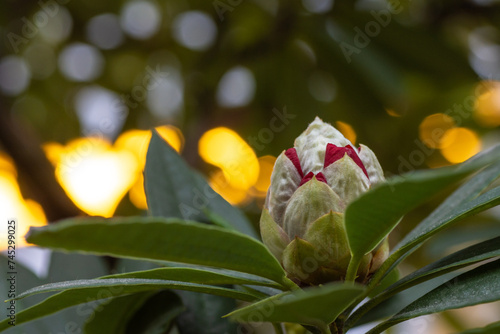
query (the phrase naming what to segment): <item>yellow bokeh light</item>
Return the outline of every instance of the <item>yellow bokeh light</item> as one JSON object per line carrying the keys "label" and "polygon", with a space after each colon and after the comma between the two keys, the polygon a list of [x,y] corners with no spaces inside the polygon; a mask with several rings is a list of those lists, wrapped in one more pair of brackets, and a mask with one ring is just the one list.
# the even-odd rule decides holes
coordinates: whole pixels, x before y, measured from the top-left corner
{"label": "yellow bokeh light", "polygon": [[444,142],[442,139],[445,133],[449,130],[455,127],[455,123],[452,117],[442,113],[437,113],[428,116],[420,123],[419,128],[419,136],[421,141],[427,146],[431,148],[445,148],[448,142]]}
{"label": "yellow bokeh light", "polygon": [[253,150],[236,132],[224,127],[220,127],[208,131],[200,138],[199,145],[199,154],[205,161],[220,168],[231,188],[243,190],[247,190],[256,183],[259,175],[259,162]]}
{"label": "yellow bokeh light", "polygon": [[441,150],[442,155],[451,163],[460,163],[468,159],[479,152],[481,148],[481,143],[480,139],[476,133],[469,129],[461,127],[448,130],[442,137],[443,147]]}
{"label": "yellow bokeh light", "polygon": [[139,167],[137,160],[130,151],[113,149],[108,141],[98,138],[79,138],[68,143],[62,151],[57,145],[45,145],[44,148],[48,157],[58,157],[56,164],[56,177],[68,195],[77,206],[89,215],[95,215],[107,217],[111,217],[123,197],[136,180]]}
{"label": "yellow bokeh light", "polygon": [[350,124],[340,121],[336,121],[335,124],[338,130],[354,145],[355,145],[357,137],[356,133]]}
{"label": "yellow bokeh light", "polygon": [[147,203],[144,186],[144,178],[142,173],[140,173],[135,183],[130,190],[129,194],[129,198],[133,205],[140,209],[145,210],[148,208]]}
{"label": "yellow bokeh light", "polygon": [[[5,169],[0,169],[0,219],[6,223],[10,219],[16,219],[16,247],[22,247],[28,245],[24,237],[31,226],[41,226],[46,225],[47,221],[41,206],[36,202],[29,199],[25,200],[22,195],[17,182],[15,174]],[[6,249],[8,244],[8,235],[6,225],[2,225],[5,227],[0,233],[0,249]]]}
{"label": "yellow bokeh light", "polygon": [[484,88],[484,92],[476,99],[474,117],[477,122],[481,125],[487,127],[495,127],[500,126],[500,82],[496,81],[484,81],[480,83],[480,88]]}
{"label": "yellow bokeh light", "polygon": [[267,156],[259,157],[258,161],[259,161],[260,170],[258,179],[254,186],[253,190],[256,190],[252,194],[257,197],[265,197],[271,181],[271,176],[276,159],[276,157],[268,155]]}
{"label": "yellow bokeh light", "polygon": [[210,175],[209,180],[209,184],[215,192],[216,192],[232,205],[241,205],[247,203],[251,199],[248,194],[246,190],[244,190],[232,187],[231,185],[225,177],[224,173],[220,169]]}

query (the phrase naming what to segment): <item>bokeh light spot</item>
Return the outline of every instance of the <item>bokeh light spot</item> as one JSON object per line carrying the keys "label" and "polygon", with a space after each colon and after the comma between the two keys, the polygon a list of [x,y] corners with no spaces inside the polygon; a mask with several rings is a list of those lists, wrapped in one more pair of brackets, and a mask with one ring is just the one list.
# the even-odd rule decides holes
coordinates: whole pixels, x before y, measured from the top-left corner
{"label": "bokeh light spot", "polygon": [[254,77],[251,71],[246,68],[241,66],[238,66],[231,69],[223,75],[218,85],[217,92],[217,100],[219,105],[230,108],[233,107],[237,107],[246,105],[253,99],[255,91],[255,85],[256,85]]}
{"label": "bokeh light spot", "polygon": [[496,81],[485,81],[480,84],[485,91],[477,98],[475,106],[474,118],[479,124],[485,127],[495,127],[500,126],[500,82]]}
{"label": "bokeh light spot", "polygon": [[79,138],[68,143],[62,152],[60,146],[56,144],[44,145],[44,150],[51,161],[57,159],[56,168],[56,178],[68,195],[78,207],[90,215],[111,217],[120,201],[136,180],[139,167],[133,154],[127,151],[114,149],[108,141],[98,138]]}
{"label": "bokeh light spot", "polygon": [[204,12],[196,11],[188,11],[177,16],[173,22],[173,34],[175,39],[182,45],[193,50],[201,51],[206,49],[212,45],[215,39],[217,32],[217,28],[212,18]]}
{"label": "bokeh light spot", "polygon": [[43,10],[38,11],[34,16],[34,23],[40,30],[40,34],[44,40],[52,44],[57,44],[62,42],[70,36],[72,29],[73,24],[73,20],[71,15],[68,9],[62,6],[57,5],[57,12],[51,17],[48,16],[47,13]]}
{"label": "bokeh light spot", "polygon": [[314,98],[319,101],[328,103],[334,100],[337,94],[336,82],[332,76],[328,73],[324,72],[316,71],[309,77],[308,81],[308,85],[309,91]]}
{"label": "bokeh light spot", "polygon": [[451,163],[460,163],[468,159],[479,152],[481,148],[481,140],[475,132],[469,129],[461,127],[458,127],[447,130],[442,139],[443,144],[441,150],[442,155]]}
{"label": "bokeh light spot", "polygon": [[[30,226],[41,226],[46,225],[47,221],[43,210],[39,204],[32,200],[23,198],[17,180],[17,172],[11,158],[0,151],[0,218],[5,224],[9,219],[16,218],[17,222],[16,231],[16,246],[21,247],[28,245],[23,236],[28,232]],[[7,242],[8,238],[6,227],[0,233],[0,249],[5,249],[8,244]]]}
{"label": "bokeh light spot", "polygon": [[218,127],[203,134],[199,141],[199,154],[205,161],[220,168],[231,187],[242,190],[247,190],[255,184],[259,175],[259,162],[252,148],[234,131],[224,127]]}
{"label": "bokeh light spot", "polygon": [[259,166],[259,176],[256,183],[255,182],[254,188],[256,191],[255,196],[261,197],[265,197],[269,188],[271,180],[271,175],[276,161],[276,157],[268,155],[258,158]]}
{"label": "bokeh light spot", "polygon": [[100,52],[94,47],[90,45],[82,43],[74,43],[65,47],[59,56],[59,67],[64,76],[68,79],[75,81],[91,81],[98,77],[102,71],[104,63],[104,59]]}
{"label": "bokeh light spot", "polygon": [[247,203],[250,199],[246,190],[239,189],[234,187],[229,183],[221,169],[211,174],[208,181],[213,190],[223,197],[227,201],[233,205],[241,205]]}
{"label": "bokeh light spot", "polygon": [[29,69],[26,63],[22,58],[15,56],[8,56],[0,59],[0,90],[6,95],[14,96],[20,94],[26,89],[30,82],[31,74]]}
{"label": "bokeh light spot", "polygon": [[124,36],[120,26],[119,19],[116,15],[108,13],[106,14],[102,14],[94,17],[88,22],[86,32],[88,40],[95,45],[102,49],[113,49],[117,47],[124,42]]}
{"label": "bokeh light spot", "polygon": [[437,113],[428,116],[420,123],[419,128],[419,137],[422,142],[427,146],[431,148],[444,148],[449,142],[445,143],[442,139],[445,133],[449,130],[455,127],[455,122],[452,117],[442,113]]}
{"label": "bokeh light spot", "polygon": [[124,31],[133,38],[140,39],[146,39],[154,35],[159,30],[161,21],[160,8],[152,2],[148,1],[132,1],[125,4],[121,14],[121,25]]}
{"label": "bokeh light spot", "polygon": [[353,128],[350,124],[341,121],[337,121],[336,123],[335,121],[336,128],[354,145],[356,144],[357,136],[357,135]]}
{"label": "bokeh light spot", "polygon": [[126,118],[128,110],[125,104],[116,93],[99,86],[94,85],[80,89],[75,96],[75,109],[82,128],[82,132],[86,134],[101,134],[111,138],[116,136],[121,129]]}

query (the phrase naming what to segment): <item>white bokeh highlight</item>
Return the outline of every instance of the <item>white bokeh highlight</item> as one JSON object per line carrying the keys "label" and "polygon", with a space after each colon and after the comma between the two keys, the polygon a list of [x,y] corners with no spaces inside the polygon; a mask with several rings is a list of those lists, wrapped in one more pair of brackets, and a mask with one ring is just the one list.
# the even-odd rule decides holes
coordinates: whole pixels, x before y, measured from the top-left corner
{"label": "white bokeh highlight", "polygon": [[188,11],[176,16],[173,22],[173,35],[177,42],[186,47],[193,50],[200,51],[207,49],[214,43],[217,33],[217,28],[215,23],[209,15],[200,11]]}
{"label": "white bokeh highlight", "polygon": [[161,10],[155,3],[148,1],[143,1],[140,0],[136,1],[131,1],[125,4],[122,10],[120,21],[122,29],[130,36],[136,39],[146,39],[151,37],[159,30],[161,21]]}
{"label": "white bokeh highlight", "polygon": [[59,56],[59,69],[67,79],[74,81],[91,81],[97,78],[102,72],[104,64],[104,59],[99,50],[93,46],[82,43],[73,43],[63,49]]}
{"label": "white bokeh highlight", "polygon": [[162,73],[169,73],[166,75],[156,78],[152,85],[148,86],[148,89],[146,103],[151,113],[159,119],[175,119],[182,111],[184,100],[184,92],[183,81],[177,69],[169,66],[166,66],[161,69]]}
{"label": "white bokeh highlight", "polygon": [[232,108],[247,105],[254,97],[256,85],[255,79],[251,71],[245,67],[237,66],[225,73],[218,84],[216,96],[218,104],[224,107]]}
{"label": "white bokeh highlight", "polygon": [[79,90],[74,99],[74,104],[77,116],[80,122],[82,132],[85,136],[94,134],[103,135],[109,138],[113,138],[118,135],[125,121],[128,109],[117,94],[109,90],[97,85],[92,85]]}
{"label": "white bokeh highlight", "polygon": [[4,95],[13,96],[19,95],[21,93],[28,87],[31,78],[31,74],[27,64],[22,58],[15,56],[8,56],[0,59],[0,90]]}

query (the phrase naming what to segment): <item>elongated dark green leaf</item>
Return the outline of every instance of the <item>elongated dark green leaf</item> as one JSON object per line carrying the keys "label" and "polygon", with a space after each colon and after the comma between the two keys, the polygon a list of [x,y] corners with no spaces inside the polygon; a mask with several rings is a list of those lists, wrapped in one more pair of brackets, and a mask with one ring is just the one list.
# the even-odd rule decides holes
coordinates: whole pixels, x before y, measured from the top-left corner
{"label": "elongated dark green leaf", "polygon": [[111,219],[93,218],[71,219],[44,227],[31,229],[27,238],[30,242],[41,246],[72,251],[80,251],[112,256],[156,260],[161,260],[195,264],[216,267],[245,272],[267,278],[280,283],[286,281],[284,271],[279,263],[261,242],[237,232],[210,225],[184,221],[173,218],[169,219],[149,217],[128,217]]}
{"label": "elongated dark green leaf", "polygon": [[[187,220],[204,221],[210,221],[210,214],[215,214],[233,226],[237,230],[253,237],[258,237],[250,222],[239,210],[228,203],[219,195],[215,193],[200,174],[192,170],[173,148],[164,141],[154,130],[149,146],[145,169],[145,188],[149,211],[152,216],[173,217]],[[206,211],[210,212],[207,217]]]}
{"label": "elongated dark green leaf", "polygon": [[141,291],[170,288],[218,295],[250,301],[257,299],[250,294],[226,288],[187,282],[180,282],[168,280],[150,279],[120,278],[109,278],[107,279],[76,280],[56,283],[51,283],[30,289],[16,296],[16,300],[28,297],[37,294],[48,292],[74,290],[83,290],[90,289],[91,292],[95,288],[117,287],[118,293],[114,293],[108,297],[116,295],[122,295],[128,293],[128,289]]}
{"label": "elongated dark green leaf", "polygon": [[411,172],[391,179],[375,187],[350,204],[346,211],[346,229],[354,261],[359,261],[363,255],[373,250],[392,230],[397,224],[402,216],[448,186],[458,181],[477,170],[500,159],[500,145],[482,153],[459,165],[431,170]]}
{"label": "elongated dark green leaf", "polygon": [[241,284],[258,285],[274,287],[280,287],[275,282],[256,276],[245,275],[237,272],[222,271],[213,270],[208,268],[207,269],[203,269],[176,267],[169,267],[167,268],[160,268],[149,270],[110,275],[102,277],[100,278],[134,278],[157,279],[162,279],[186,282],[206,284],[216,285],[231,284]]}
{"label": "elongated dark green leaf", "polygon": [[105,333],[124,334],[128,320],[139,308],[143,306],[144,302],[152,296],[155,292],[146,292],[142,293],[139,293],[117,297],[102,305],[100,310],[95,312],[90,316],[85,325],[84,328],[85,333]]}
{"label": "elongated dark green leaf", "polygon": [[406,276],[389,287],[379,295],[367,302],[354,312],[348,320],[349,325],[353,325],[358,320],[369,310],[375,307],[385,300],[399,292],[441,275],[444,275],[450,272],[481,261],[495,257],[500,256],[500,236],[466,248],[450,255],[440,260],[426,266]]}
{"label": "elongated dark green leaf", "polygon": [[450,309],[460,308],[479,304],[492,302],[500,299],[500,259],[486,264],[463,274],[431,291],[422,297],[416,300],[390,319],[372,329],[367,333],[374,334],[380,333],[394,325],[407,320],[424,315],[440,312]]}
{"label": "elongated dark green leaf", "polygon": [[[124,279],[104,279],[82,280],[48,284],[28,290],[18,295],[15,299],[19,299],[40,293],[64,290],[25,310],[20,312],[16,316],[16,323],[20,324],[38,318],[51,314],[68,307],[88,302],[94,300],[104,299],[139,292],[162,289],[180,289],[223,296],[248,301],[254,301],[256,298],[250,294],[226,288],[199,284],[161,280],[136,279],[126,278]],[[8,323],[9,319],[0,322],[0,331],[7,329],[10,325]]]}
{"label": "elongated dark green leaf", "polygon": [[477,328],[464,331],[458,334],[496,334],[500,333],[500,321],[493,323],[483,328]]}
{"label": "elongated dark green leaf", "polygon": [[341,313],[358,297],[363,293],[364,289],[362,286],[348,283],[333,283],[318,287],[314,287],[281,294],[273,296],[230,313],[228,316],[235,320],[245,322],[260,322],[264,321],[275,322],[288,322],[306,324],[323,328],[334,320]]}
{"label": "elongated dark green leaf", "polygon": [[[459,275],[459,273],[453,272],[432,279],[410,288],[399,293],[384,301],[375,307],[371,308],[368,312],[362,315],[361,319],[357,319],[353,322],[353,317],[359,315],[359,311],[361,308],[355,311],[352,316],[348,318],[347,322],[348,328],[384,319],[394,315],[419,298],[441,285]],[[364,304],[360,307],[363,307],[367,304]]]}
{"label": "elongated dark green leaf", "polygon": [[384,293],[387,294],[401,291],[409,287],[432,278],[464,267],[481,261],[495,257],[500,256],[500,236],[466,248],[455,253],[449,255],[412,273],[408,275],[387,289]]}
{"label": "elongated dark green leaf", "polygon": [[446,226],[454,221],[476,213],[498,204],[500,200],[494,195],[499,193],[490,191],[488,195],[484,194],[481,198],[474,201],[475,197],[495,180],[500,176],[500,164],[494,164],[479,173],[461,186],[451,195],[435,210],[404,238],[395,248],[396,249],[404,247],[408,248],[426,239]]}

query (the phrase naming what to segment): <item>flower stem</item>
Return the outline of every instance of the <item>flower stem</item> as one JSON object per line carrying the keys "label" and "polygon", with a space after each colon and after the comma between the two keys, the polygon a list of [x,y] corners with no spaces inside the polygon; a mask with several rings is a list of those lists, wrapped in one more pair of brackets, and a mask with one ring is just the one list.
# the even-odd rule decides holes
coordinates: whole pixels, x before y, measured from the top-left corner
{"label": "flower stem", "polygon": [[358,258],[356,257],[352,257],[349,263],[346,275],[345,281],[348,282],[354,282],[356,278],[356,277],[360,262]]}

